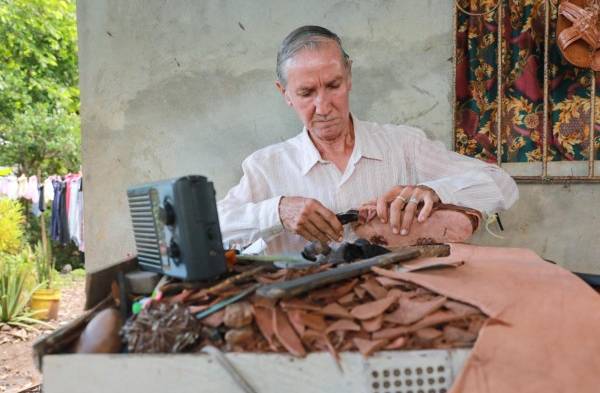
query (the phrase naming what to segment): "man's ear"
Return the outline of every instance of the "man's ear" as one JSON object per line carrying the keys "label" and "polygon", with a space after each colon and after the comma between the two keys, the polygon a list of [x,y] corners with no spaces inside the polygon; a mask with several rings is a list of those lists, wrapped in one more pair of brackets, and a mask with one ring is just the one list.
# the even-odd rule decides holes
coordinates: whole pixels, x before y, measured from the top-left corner
{"label": "man's ear", "polygon": [[291,99],[289,97],[286,90],[285,86],[278,80],[276,80],[275,83],[276,86],[279,91],[282,95],[287,105],[291,107],[292,105]]}
{"label": "man's ear", "polygon": [[347,71],[347,73],[349,92],[352,88],[352,60],[348,60]]}

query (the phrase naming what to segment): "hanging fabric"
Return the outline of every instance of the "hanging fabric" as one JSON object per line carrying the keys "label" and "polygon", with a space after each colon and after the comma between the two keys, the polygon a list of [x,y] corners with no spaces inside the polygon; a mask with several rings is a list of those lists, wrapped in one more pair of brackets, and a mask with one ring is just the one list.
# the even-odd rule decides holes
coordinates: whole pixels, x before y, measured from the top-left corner
{"label": "hanging fabric", "polygon": [[[584,161],[589,159],[590,151],[595,152],[596,159],[600,159],[600,150],[592,147],[600,145],[600,124],[594,123],[594,143],[590,146],[591,71],[568,63],[560,52],[556,34],[545,35],[545,4],[549,4],[549,32],[555,32],[558,18],[558,4],[565,2],[534,0],[502,0],[477,2],[483,12],[475,16],[471,11],[476,10],[475,2],[456,0],[457,8],[455,71],[455,151],[490,162],[541,162],[545,154],[548,161]],[[549,87],[548,130],[544,137],[544,82],[546,78]],[[498,153],[497,130],[499,121],[502,139]],[[549,53],[545,63],[544,54],[545,40],[548,40]],[[499,88],[502,100],[500,116],[498,112],[498,98]],[[596,91],[600,91],[600,78],[596,78]],[[547,152],[543,148],[543,139],[547,139]],[[499,30],[503,44],[498,46]],[[597,99],[596,114],[600,104]],[[580,40],[577,45],[586,43]]]}
{"label": "hanging fabric", "polygon": [[42,183],[38,185],[38,194],[39,192],[38,199],[38,209],[42,212],[46,211],[45,210],[45,206],[44,189],[44,183]]}
{"label": "hanging fabric", "polygon": [[18,189],[17,179],[15,175],[11,175],[0,178],[0,196],[6,197],[10,199],[17,199]]}
{"label": "hanging fabric", "polygon": [[60,221],[60,202],[63,184],[60,180],[52,180],[53,193],[54,197],[52,205],[51,226],[51,239],[55,241],[59,241],[60,237],[60,228],[61,230]]}
{"label": "hanging fabric", "polygon": [[43,182],[44,188],[44,203],[47,204],[53,201],[54,199],[54,189],[52,181],[56,179],[56,176],[50,176]]}
{"label": "hanging fabric", "polygon": [[81,184],[81,176],[72,176],[67,181],[67,186],[69,187],[68,218],[68,224],[70,238],[78,247],[81,241],[80,236],[80,223],[81,219],[79,209],[79,205],[80,201],[79,196]]}
{"label": "hanging fabric", "polygon": [[17,197],[20,198],[26,198],[28,186],[28,179],[23,173],[17,180]]}
{"label": "hanging fabric", "polygon": [[29,177],[22,173],[18,178],[13,175],[0,177],[0,198],[23,199],[31,201],[29,208],[32,215],[38,218],[46,209],[48,205],[51,209],[50,238],[56,242],[65,245],[72,241],[80,251],[84,252],[83,227],[83,190],[81,173],[67,175],[63,178],[55,175],[49,176],[43,180],[34,175]]}
{"label": "hanging fabric", "polygon": [[25,198],[29,200],[34,204],[37,204],[39,200],[39,196],[38,183],[37,176],[34,175],[28,178],[24,197]]}
{"label": "hanging fabric", "polygon": [[80,180],[80,187],[78,195],[79,200],[78,202],[79,228],[78,238],[79,242],[79,249],[81,252],[85,252],[84,241],[83,231],[84,227],[84,217],[83,213],[84,211],[83,206],[84,208],[83,187],[83,176]]}

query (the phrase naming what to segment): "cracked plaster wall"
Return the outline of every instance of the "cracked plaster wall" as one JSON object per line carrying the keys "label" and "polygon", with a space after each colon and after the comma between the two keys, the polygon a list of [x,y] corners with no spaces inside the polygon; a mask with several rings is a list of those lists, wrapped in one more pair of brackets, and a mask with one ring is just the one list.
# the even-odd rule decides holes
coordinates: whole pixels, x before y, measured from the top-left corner
{"label": "cracked plaster wall", "polygon": [[[304,24],[320,24],[338,32],[354,62],[353,75],[352,111],[360,118],[382,122],[405,123],[423,128],[429,136],[451,145],[452,5],[451,0],[355,1],[294,1],[78,0],[78,11],[85,202],[86,265],[90,272],[112,264],[135,251],[124,190],[132,184],[189,174],[204,174],[214,181],[219,198],[239,180],[241,160],[257,148],[291,137],[300,131],[300,123],[278,95],[273,83],[276,50],[283,37],[294,28]],[[593,259],[600,249],[593,235],[600,200],[597,186],[580,185],[565,189],[560,186],[521,186],[522,199],[513,210],[501,216],[507,229],[503,242],[484,234],[477,237],[480,243],[528,246],[546,257],[586,271],[594,270]],[[550,235],[546,228],[555,228],[559,235]]]}

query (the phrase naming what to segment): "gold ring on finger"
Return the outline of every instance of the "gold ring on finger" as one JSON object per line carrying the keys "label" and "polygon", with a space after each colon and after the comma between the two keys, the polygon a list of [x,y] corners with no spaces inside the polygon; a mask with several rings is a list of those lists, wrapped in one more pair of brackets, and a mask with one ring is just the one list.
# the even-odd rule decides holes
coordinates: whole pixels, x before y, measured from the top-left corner
{"label": "gold ring on finger", "polygon": [[404,203],[406,204],[408,202],[406,198],[401,195],[399,195],[395,197],[395,199],[399,199]]}

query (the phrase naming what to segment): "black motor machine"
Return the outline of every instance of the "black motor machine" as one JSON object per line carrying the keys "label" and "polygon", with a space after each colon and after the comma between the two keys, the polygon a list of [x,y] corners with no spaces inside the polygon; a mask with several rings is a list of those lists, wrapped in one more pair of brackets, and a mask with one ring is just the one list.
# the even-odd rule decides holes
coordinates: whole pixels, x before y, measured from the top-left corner
{"label": "black motor machine", "polygon": [[203,176],[187,176],[178,178],[154,182],[132,187],[127,190],[129,206],[133,227],[139,264],[143,269],[160,273],[185,280],[204,280],[214,278],[226,271],[226,267],[213,184]]}

